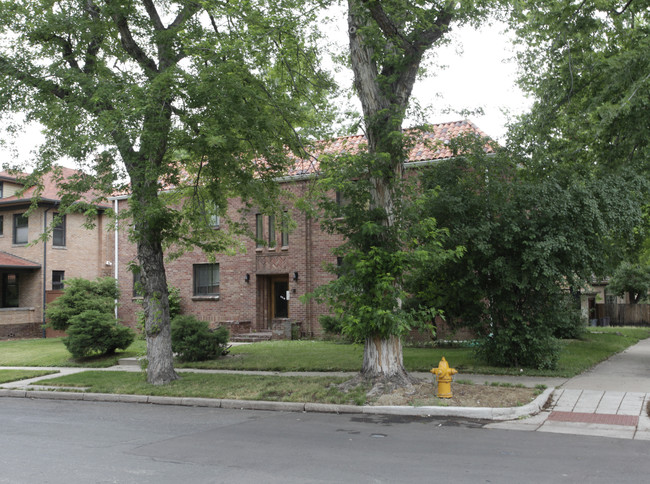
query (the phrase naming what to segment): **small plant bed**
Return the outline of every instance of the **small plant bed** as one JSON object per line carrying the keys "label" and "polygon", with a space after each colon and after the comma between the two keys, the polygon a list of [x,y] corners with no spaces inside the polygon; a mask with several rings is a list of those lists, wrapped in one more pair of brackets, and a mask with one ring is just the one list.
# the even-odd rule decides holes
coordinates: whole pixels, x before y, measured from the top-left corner
{"label": "small plant bed", "polygon": [[293,377],[192,373],[182,373],[181,378],[167,385],[155,386],[148,384],[144,372],[128,373],[120,371],[88,371],[49,380],[47,386],[76,387],[80,387],[89,392],[203,398],[255,400],[293,402],[314,402],[338,404],[365,404],[365,395],[369,388],[360,387],[346,394],[337,387],[346,378],[334,377]]}
{"label": "small plant bed", "polygon": [[384,394],[370,402],[371,405],[424,406],[445,406],[502,408],[522,406],[531,402],[543,391],[545,387],[530,388],[519,385],[503,384],[477,385],[469,383],[452,383],[452,398],[437,398],[437,385],[429,380],[414,385],[414,392],[408,392],[403,389],[396,390],[390,394]]}
{"label": "small plant bed", "polygon": [[474,385],[466,383],[453,383],[452,388],[454,395],[452,399],[440,399],[436,397],[436,387],[431,381],[415,385],[416,392],[408,395],[402,390],[370,400],[365,396],[371,386],[361,385],[347,392],[340,391],[339,386],[346,378],[334,377],[300,377],[183,373],[181,379],[164,386],[147,385],[144,373],[104,372],[89,371],[48,380],[48,386],[58,387],[67,392],[79,387],[79,391],[103,393],[227,399],[367,405],[444,406],[485,407],[507,407],[524,405],[533,400],[544,388],[528,388],[506,384]]}
{"label": "small plant bed", "polygon": [[53,371],[25,370],[0,370],[0,384],[5,383],[16,381],[29,379],[42,376],[58,373],[57,371]]}

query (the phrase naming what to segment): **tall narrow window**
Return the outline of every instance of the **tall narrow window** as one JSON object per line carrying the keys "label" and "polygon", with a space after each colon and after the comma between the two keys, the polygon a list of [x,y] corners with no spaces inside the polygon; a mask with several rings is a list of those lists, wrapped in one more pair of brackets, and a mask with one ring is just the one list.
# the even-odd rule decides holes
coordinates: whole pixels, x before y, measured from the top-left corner
{"label": "tall narrow window", "polygon": [[141,280],[142,280],[142,273],[139,271],[133,273],[133,279],[132,296],[133,298],[142,297],[143,295],[143,288]]}
{"label": "tall narrow window", "polygon": [[19,297],[18,274],[14,273],[3,273],[2,276],[2,307],[19,307]]}
{"label": "tall narrow window", "polygon": [[52,271],[52,290],[63,290],[64,288],[64,271]]}
{"label": "tall narrow window", "polygon": [[269,226],[268,229],[268,245],[270,248],[274,248],[276,244],[275,221],[275,217],[274,215],[270,215],[268,221]]}
{"label": "tall narrow window", "polygon": [[201,203],[203,214],[210,228],[216,229],[220,227],[220,218],[217,207],[212,201],[207,201]]}
{"label": "tall narrow window", "polygon": [[28,218],[21,214],[15,214],[14,219],[13,244],[26,244],[28,241]]}
{"label": "tall narrow window", "polygon": [[3,182],[0,182],[0,198],[3,198],[4,196],[4,186]]}
{"label": "tall narrow window", "polygon": [[219,264],[194,264],[194,296],[212,296],[219,295],[220,277],[219,268]]}
{"label": "tall narrow window", "polygon": [[341,206],[345,206],[349,205],[349,201],[347,197],[345,197],[343,193],[339,191],[336,191],[336,201],[337,205]]}
{"label": "tall narrow window", "polygon": [[59,223],[53,227],[52,240],[53,246],[62,247],[66,247],[66,215],[63,215]]}
{"label": "tall narrow window", "polygon": [[256,247],[259,248],[263,247],[264,232],[263,221],[263,215],[261,214],[256,214]]}
{"label": "tall narrow window", "polygon": [[0,236],[3,236],[4,234],[4,216],[2,215],[0,215]]}
{"label": "tall narrow window", "polygon": [[288,247],[289,243],[289,232],[288,213],[284,211],[284,216],[282,220],[281,231],[281,246],[284,247]]}

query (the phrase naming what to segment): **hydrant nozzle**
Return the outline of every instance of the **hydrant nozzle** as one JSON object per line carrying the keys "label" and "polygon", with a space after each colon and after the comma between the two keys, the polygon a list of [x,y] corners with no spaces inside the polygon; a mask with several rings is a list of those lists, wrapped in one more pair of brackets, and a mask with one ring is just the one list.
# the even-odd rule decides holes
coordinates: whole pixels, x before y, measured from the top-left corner
{"label": "hydrant nozzle", "polygon": [[438,391],[437,396],[440,398],[452,398],[451,384],[453,375],[457,374],[457,370],[449,367],[448,363],[443,356],[438,367],[430,370],[436,377],[438,382]]}

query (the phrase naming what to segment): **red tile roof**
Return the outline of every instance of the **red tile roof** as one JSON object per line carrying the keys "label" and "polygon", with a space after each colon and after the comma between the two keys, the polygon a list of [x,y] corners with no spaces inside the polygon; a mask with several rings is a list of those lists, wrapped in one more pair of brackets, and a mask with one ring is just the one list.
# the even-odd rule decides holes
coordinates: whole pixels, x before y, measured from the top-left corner
{"label": "red tile roof", "polygon": [[[487,136],[468,120],[429,125],[427,131],[415,133],[416,141],[410,151],[408,162],[429,161],[445,159],[454,156],[448,144],[453,139],[463,135],[473,134],[482,137]],[[355,135],[316,142],[313,155],[310,159],[298,160],[290,170],[289,176],[307,175],[317,172],[319,168],[318,157],[322,154],[332,155],[337,154],[354,154],[365,148],[367,142],[364,135]]]}
{"label": "red tile roof", "polygon": [[35,262],[30,261],[21,257],[2,251],[0,251],[0,268],[14,268],[21,269],[19,268],[30,269],[37,269],[41,267],[41,265]]}
{"label": "red tile roof", "polygon": [[[51,201],[59,201],[61,198],[57,181],[60,178],[54,172],[47,172],[43,178],[43,189],[40,195],[41,199]],[[36,190],[35,186],[29,188],[19,196],[14,195],[0,199],[0,202],[24,201],[31,200]],[[4,171],[0,171],[0,181],[9,181],[20,184],[22,183],[18,178],[26,174],[15,174]],[[77,170],[65,167],[57,167],[57,170],[60,170],[60,177],[67,179],[82,172]],[[83,195],[84,200],[90,203],[95,203],[96,194],[88,192]]]}
{"label": "red tile roof", "polygon": [[[449,146],[449,142],[453,139],[463,135],[474,135],[484,138],[488,136],[468,120],[459,121],[428,125],[428,131],[414,130],[415,143],[411,149],[407,163],[441,160],[453,157],[453,153]],[[313,175],[319,172],[319,155],[354,154],[365,149],[367,142],[364,135],[353,135],[314,142],[311,157],[304,159],[296,158],[288,170],[287,177],[296,177]],[[129,190],[114,193],[111,198],[129,197]],[[161,190],[173,190],[177,185],[162,183]],[[490,153],[493,149],[486,144],[485,150]],[[188,182],[186,172],[184,182]]]}

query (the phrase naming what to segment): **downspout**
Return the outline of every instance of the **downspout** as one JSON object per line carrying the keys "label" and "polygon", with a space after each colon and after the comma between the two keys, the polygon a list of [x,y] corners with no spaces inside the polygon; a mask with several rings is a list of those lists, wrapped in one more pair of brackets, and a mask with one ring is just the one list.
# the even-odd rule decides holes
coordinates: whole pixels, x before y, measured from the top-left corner
{"label": "downspout", "polygon": [[[114,259],[113,263],[114,267],[114,277],[119,288],[119,282],[118,275],[119,277],[118,264],[119,245],[118,230],[118,222],[119,200],[116,198],[114,201],[115,206],[114,211],[114,220],[115,224],[114,235]],[[117,298],[115,301],[114,308],[115,319],[118,319],[118,302]]]}
{"label": "downspout", "polygon": [[[46,291],[47,269],[47,238],[43,242],[43,277],[42,300],[42,338],[46,338],[46,316],[45,312],[46,308]],[[43,215],[44,221],[43,229],[43,234],[45,234],[47,230],[47,213],[53,208],[51,207],[45,210]]]}

